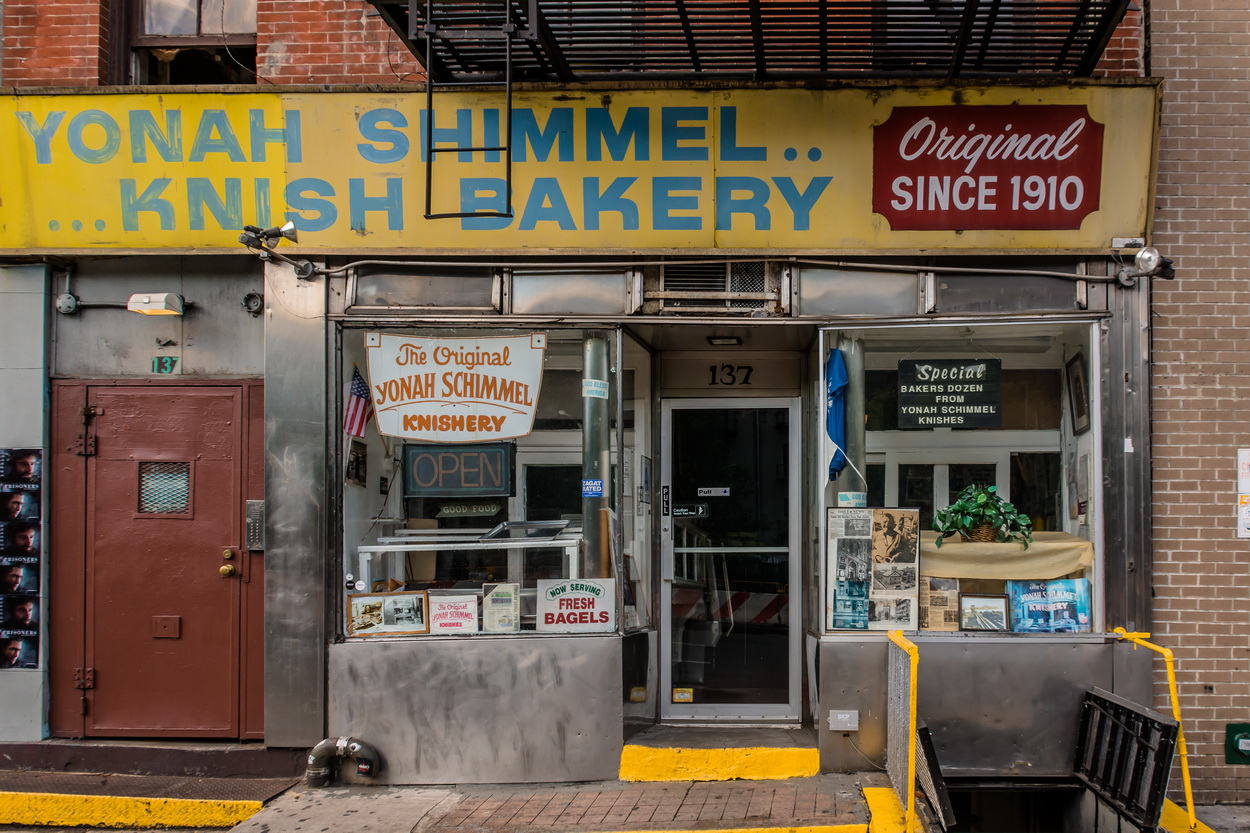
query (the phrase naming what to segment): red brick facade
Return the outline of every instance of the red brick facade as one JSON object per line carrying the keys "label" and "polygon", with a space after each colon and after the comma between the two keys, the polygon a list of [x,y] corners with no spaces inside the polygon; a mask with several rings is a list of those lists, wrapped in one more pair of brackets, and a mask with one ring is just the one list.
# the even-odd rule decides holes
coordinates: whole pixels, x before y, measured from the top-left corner
{"label": "red brick facade", "polygon": [[[303,0],[296,4],[259,0],[257,12],[258,84],[391,84],[424,80],[420,66],[368,3],[363,0]],[[5,0],[4,5],[4,44],[0,75],[0,83],[7,86],[26,87],[92,86],[106,83],[110,47],[108,33],[109,2],[98,0]]]}
{"label": "red brick facade", "polygon": [[0,66],[0,82],[7,86],[38,87],[67,86],[94,86],[103,82],[108,47],[107,26],[108,3],[97,0],[6,0],[3,5],[3,62]]}
{"label": "red brick facade", "polygon": [[408,51],[368,3],[358,0],[306,0],[297,4],[261,0],[258,4],[258,70],[262,80],[278,84],[389,84],[424,81],[424,73]]}
{"label": "red brick facade", "polygon": [[[1250,9],[1243,4],[1206,0],[1151,2],[1151,72],[1164,79],[1154,244],[1176,262],[1177,280],[1153,282],[1153,423],[1155,640],[1175,651],[1186,738],[1199,802],[1250,802],[1250,766],[1224,764],[1225,724],[1250,721],[1250,641],[1247,637],[1247,600],[1250,596],[1250,540],[1236,538],[1237,448],[1250,446],[1250,285],[1246,247],[1250,225],[1250,151],[1246,142],[1250,123]],[[1156,707],[1166,704],[1161,675]]]}

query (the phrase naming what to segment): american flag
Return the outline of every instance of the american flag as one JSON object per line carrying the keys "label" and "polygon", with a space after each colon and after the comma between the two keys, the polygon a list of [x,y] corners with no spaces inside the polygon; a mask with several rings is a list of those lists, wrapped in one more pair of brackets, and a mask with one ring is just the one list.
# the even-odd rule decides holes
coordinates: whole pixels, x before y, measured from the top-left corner
{"label": "american flag", "polygon": [[363,437],[365,427],[373,413],[373,408],[368,388],[358,369],[355,367],[345,408],[344,419],[344,432],[352,436]]}

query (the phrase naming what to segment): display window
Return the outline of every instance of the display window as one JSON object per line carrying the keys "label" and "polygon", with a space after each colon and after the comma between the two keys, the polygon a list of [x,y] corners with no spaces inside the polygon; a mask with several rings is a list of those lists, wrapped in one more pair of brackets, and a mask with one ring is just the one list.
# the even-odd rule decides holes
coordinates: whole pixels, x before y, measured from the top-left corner
{"label": "display window", "polygon": [[[894,629],[1002,634],[1067,634],[1100,631],[1099,541],[1096,446],[1098,389],[1090,383],[1086,361],[1098,347],[1094,329],[1087,323],[1058,322],[1048,325],[1035,324],[873,329],[824,334],[825,356],[853,354],[855,372],[863,374],[862,413],[828,412],[847,397],[828,396],[826,422],[843,426],[839,437],[831,426],[823,444],[831,460],[837,447],[859,446],[864,468],[848,465],[823,487],[825,632]],[[981,526],[982,506],[997,507],[993,525]],[[846,424],[863,423],[864,434],[846,439]]]}
{"label": "display window", "polygon": [[643,483],[648,421],[649,355],[621,332],[612,329],[343,326],[340,331],[343,430],[341,456],[343,635],[352,639],[539,633],[603,633],[644,627],[650,622],[647,563],[636,551],[649,540],[649,483]]}

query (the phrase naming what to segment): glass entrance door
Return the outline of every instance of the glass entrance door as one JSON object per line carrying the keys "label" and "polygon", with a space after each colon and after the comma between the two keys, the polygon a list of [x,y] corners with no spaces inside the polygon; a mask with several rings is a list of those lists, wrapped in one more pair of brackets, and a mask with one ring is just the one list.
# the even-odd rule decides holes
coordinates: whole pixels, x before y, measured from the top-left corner
{"label": "glass entrance door", "polygon": [[661,702],[665,719],[786,722],[799,720],[801,604],[799,542],[799,414],[797,400],[785,399],[666,400],[662,408],[664,447],[661,493],[663,541]]}

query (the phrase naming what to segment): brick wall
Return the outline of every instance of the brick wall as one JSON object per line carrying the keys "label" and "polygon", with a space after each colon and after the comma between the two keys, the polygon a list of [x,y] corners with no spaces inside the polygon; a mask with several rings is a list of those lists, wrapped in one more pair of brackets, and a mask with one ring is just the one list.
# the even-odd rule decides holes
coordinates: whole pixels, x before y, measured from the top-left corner
{"label": "brick wall", "polygon": [[108,40],[102,10],[108,6],[97,0],[6,0],[3,9],[3,28],[5,40],[0,73],[6,85],[40,87],[71,85],[96,85],[102,82]]}
{"label": "brick wall", "polygon": [[1119,76],[1124,77],[1139,77],[1144,75],[1144,57],[1143,46],[1144,42],[1143,15],[1140,10],[1132,10],[1127,13],[1115,32],[1099,62],[1095,75],[1099,77]]}
{"label": "brick wall", "polygon": [[[1153,409],[1155,640],[1175,651],[1187,739],[1198,802],[1250,802],[1250,767],[1224,764],[1224,724],[1250,721],[1250,543],[1235,534],[1236,449],[1250,445],[1250,202],[1250,6],[1218,0],[1155,0],[1151,2],[1151,72],[1164,80],[1154,244],[1176,262],[1176,281],[1153,281]],[[1166,708],[1161,675],[1155,707]]]}
{"label": "brick wall", "polygon": [[[259,84],[388,84],[423,81],[424,75],[416,61],[365,0],[301,0],[297,3],[281,3],[276,0],[259,0],[257,27]],[[99,0],[5,0],[2,11],[5,41],[0,63],[0,77],[6,85],[27,87],[94,86],[105,82],[108,56],[107,5]]]}
{"label": "brick wall", "polygon": [[364,0],[303,0],[298,3],[258,0],[258,70],[262,79],[281,84],[389,84],[424,81],[424,72],[389,28]]}

